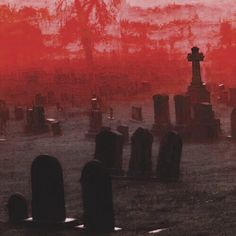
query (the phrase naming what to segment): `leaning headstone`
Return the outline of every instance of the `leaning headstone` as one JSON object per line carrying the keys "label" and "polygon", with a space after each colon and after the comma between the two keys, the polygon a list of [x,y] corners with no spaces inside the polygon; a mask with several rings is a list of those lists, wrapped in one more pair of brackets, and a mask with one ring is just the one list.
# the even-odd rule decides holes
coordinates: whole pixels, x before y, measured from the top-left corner
{"label": "leaning headstone", "polygon": [[127,126],[121,125],[117,127],[117,131],[123,135],[124,143],[125,144],[127,144],[129,141],[129,127]]}
{"label": "leaning headstone", "polygon": [[142,108],[138,106],[132,106],[132,112],[131,117],[133,121],[143,121],[142,110]]}
{"label": "leaning headstone", "polygon": [[9,198],[8,203],[9,221],[11,223],[19,223],[28,218],[28,209],[26,200],[22,194],[18,193],[14,194]]}
{"label": "leaning headstone", "polygon": [[236,108],[234,108],[231,113],[231,137],[234,139],[236,139]]}
{"label": "leaning headstone", "polygon": [[112,185],[110,176],[108,171],[100,161],[96,160],[92,160],[85,165],[82,171],[80,182],[81,182],[84,213],[83,215],[84,221],[84,225],[86,230],[91,231],[95,233],[108,233],[114,231],[114,216],[112,194]]}
{"label": "leaning headstone", "polygon": [[52,225],[71,224],[75,223],[75,219],[67,220],[66,221],[65,203],[64,194],[64,190],[63,175],[61,166],[57,159],[53,157],[46,155],[39,156],[33,161],[31,169],[31,176],[32,198],[32,220],[34,223]]}
{"label": "leaning headstone", "polygon": [[131,157],[129,163],[129,167],[128,174],[129,176],[138,177],[147,177],[151,176],[152,172],[152,159],[151,161],[152,153],[152,149],[153,137],[149,130],[145,129],[139,127],[134,133],[131,138]]}
{"label": "leaning headstone", "polygon": [[175,132],[174,131],[170,131],[161,139],[158,158],[157,167],[157,177],[164,181],[176,181],[179,179],[180,169],[180,165],[182,150],[182,140],[180,136]]}
{"label": "leaning headstone", "polygon": [[96,135],[95,159],[100,160],[103,164],[110,172],[113,175],[121,175],[123,174],[122,165],[123,143],[124,145],[123,135],[118,132],[106,130],[102,130],[101,132]]}

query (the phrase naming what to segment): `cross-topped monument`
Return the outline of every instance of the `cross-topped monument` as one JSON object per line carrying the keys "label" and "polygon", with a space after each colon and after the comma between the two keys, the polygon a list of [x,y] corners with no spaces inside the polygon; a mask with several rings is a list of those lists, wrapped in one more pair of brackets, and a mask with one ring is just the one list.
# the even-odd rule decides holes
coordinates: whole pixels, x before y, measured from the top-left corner
{"label": "cross-topped monument", "polygon": [[194,104],[205,102],[210,102],[210,94],[207,90],[204,83],[202,81],[201,77],[200,62],[203,61],[204,57],[203,53],[199,52],[199,48],[198,47],[194,47],[190,50],[192,50],[192,53],[189,53],[187,57],[188,61],[191,61],[192,63],[192,81],[189,87],[188,88],[188,92],[187,92],[190,97],[191,103]]}
{"label": "cross-topped monument", "polygon": [[201,76],[200,63],[200,62],[204,60],[204,56],[203,53],[199,53],[199,49],[198,47],[194,47],[190,50],[192,50],[192,53],[189,53],[187,58],[189,59],[187,60],[192,62],[192,84],[198,85],[202,84]]}

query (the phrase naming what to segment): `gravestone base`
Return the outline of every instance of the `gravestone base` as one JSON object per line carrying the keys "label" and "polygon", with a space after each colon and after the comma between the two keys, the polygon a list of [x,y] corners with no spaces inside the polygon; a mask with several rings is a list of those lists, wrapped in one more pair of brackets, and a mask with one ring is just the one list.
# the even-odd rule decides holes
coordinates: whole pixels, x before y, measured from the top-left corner
{"label": "gravestone base", "polygon": [[39,227],[47,227],[53,228],[62,227],[64,228],[69,227],[73,227],[77,225],[78,225],[78,220],[74,218],[67,218],[63,221],[59,222],[43,221],[33,220],[33,218],[31,217],[22,221],[26,226]]}
{"label": "gravestone base", "polygon": [[165,134],[169,131],[173,129],[173,126],[171,124],[167,123],[165,124],[153,124],[152,130],[151,131],[153,135],[157,136],[161,136]]}
{"label": "gravestone base", "polygon": [[220,120],[218,119],[214,119],[214,120],[208,123],[193,123],[191,127],[191,134],[192,132],[191,138],[196,139],[215,139],[219,137],[220,131]]}

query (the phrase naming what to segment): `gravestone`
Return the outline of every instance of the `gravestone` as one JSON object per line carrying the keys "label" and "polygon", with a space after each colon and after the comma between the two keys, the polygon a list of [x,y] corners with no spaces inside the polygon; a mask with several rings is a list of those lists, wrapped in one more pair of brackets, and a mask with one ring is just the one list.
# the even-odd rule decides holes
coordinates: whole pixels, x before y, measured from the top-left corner
{"label": "gravestone", "polygon": [[114,231],[114,220],[115,222],[113,209],[112,190],[112,184],[110,176],[108,171],[100,161],[96,160],[92,160],[85,165],[82,171],[80,182],[81,182],[84,213],[83,212],[84,223],[85,229],[97,233],[106,233]]}
{"label": "gravestone", "polygon": [[189,125],[191,122],[191,106],[190,97],[188,96],[180,95],[176,95],[175,97],[174,95],[175,107],[176,121],[176,125]]}
{"label": "gravestone", "polygon": [[209,103],[201,103],[199,104],[195,104],[193,108],[194,108],[194,117],[191,125],[192,137],[196,139],[213,139],[218,137],[220,132],[220,121],[219,119],[215,119],[215,115],[213,110],[212,109],[212,105]]}
{"label": "gravestone", "polygon": [[157,177],[164,181],[176,181],[179,179],[180,169],[180,165],[182,150],[182,141],[181,137],[177,133],[173,131],[169,131],[167,134],[162,137],[160,144],[156,173],[157,173]]}
{"label": "gravestone", "polygon": [[133,121],[143,121],[142,112],[142,108],[137,106],[132,106],[132,112],[131,117]]}
{"label": "gravestone", "polygon": [[117,127],[117,131],[123,135],[124,143],[125,144],[127,144],[129,141],[129,127],[127,126],[121,125]]}
{"label": "gravestone", "polygon": [[169,97],[168,95],[164,95],[158,94],[153,96],[154,112],[154,119],[153,132],[156,134],[162,134],[169,130],[171,126],[170,123],[169,103]]}
{"label": "gravestone", "polygon": [[16,193],[11,196],[8,201],[8,205],[9,221],[11,223],[19,223],[28,218],[28,209],[26,200],[22,194],[18,193]]}
{"label": "gravestone", "polygon": [[43,94],[38,93],[40,94],[36,94],[35,97],[35,105],[38,106],[44,106],[45,104],[45,100],[44,96],[41,95]]}
{"label": "gravestone", "polygon": [[236,139],[236,108],[234,108],[231,113],[231,135],[233,139]]}
{"label": "gravestone", "polygon": [[96,159],[101,161],[105,167],[109,170],[112,175],[123,175],[122,164],[123,146],[124,142],[123,135],[118,132],[103,129],[100,133],[99,132],[96,136],[95,158]]}
{"label": "gravestone", "polygon": [[86,137],[90,138],[94,138],[98,133],[101,130],[102,126],[102,111],[100,110],[91,110],[89,113],[89,129],[87,133],[86,132]]}
{"label": "gravestone", "polygon": [[198,47],[193,47],[191,50],[192,52],[188,54],[187,59],[189,60],[188,61],[192,62],[192,81],[189,87],[188,86],[188,90],[187,94],[190,96],[191,104],[196,104],[206,102],[210,103],[210,94],[205,85],[202,81],[201,75],[200,62],[204,60],[204,56],[202,52],[201,54]]}
{"label": "gravestone", "polygon": [[151,161],[152,153],[152,149],[153,137],[149,130],[139,127],[134,133],[131,138],[131,157],[129,163],[129,167],[128,174],[129,176],[138,177],[149,177],[152,173],[152,159]]}
{"label": "gravestone", "polygon": [[78,223],[76,219],[72,218],[66,218],[65,206],[64,191],[63,175],[61,166],[57,159],[53,157],[46,155],[39,155],[33,162],[31,168],[31,177],[32,199],[31,205],[32,207],[32,218],[27,218],[26,222],[31,224],[45,226],[49,227],[54,226],[73,226]]}

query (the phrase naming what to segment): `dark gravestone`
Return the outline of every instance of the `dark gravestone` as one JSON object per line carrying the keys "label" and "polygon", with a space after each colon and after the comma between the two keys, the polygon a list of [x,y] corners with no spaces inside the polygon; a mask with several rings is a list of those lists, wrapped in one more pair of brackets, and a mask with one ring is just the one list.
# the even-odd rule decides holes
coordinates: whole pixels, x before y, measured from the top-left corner
{"label": "dark gravestone", "polygon": [[191,121],[191,104],[190,97],[188,96],[181,95],[177,95],[175,96],[174,97],[175,105],[176,121],[176,125],[189,125]]}
{"label": "dark gravestone", "polygon": [[132,115],[131,113],[132,120],[137,121],[142,121],[143,120],[142,113],[142,108],[140,107],[133,106],[132,109]]}
{"label": "dark gravestone", "polygon": [[236,108],[234,108],[231,113],[231,135],[233,139],[236,139]]}
{"label": "dark gravestone", "polygon": [[166,181],[177,181],[179,178],[180,169],[180,165],[182,150],[182,140],[180,136],[175,132],[174,131],[170,131],[161,139],[158,158],[157,167],[157,175],[161,180]]}
{"label": "dark gravestone", "polygon": [[89,113],[89,129],[86,135],[89,138],[94,138],[99,131],[101,130],[102,126],[102,111],[100,110],[91,110]]}
{"label": "dark gravestone", "polygon": [[97,233],[110,232],[114,231],[114,214],[113,210],[112,189],[112,185],[110,176],[108,171],[100,161],[96,160],[92,160],[85,165],[82,171],[80,182],[81,182],[84,213],[83,215],[84,221],[84,225],[87,230],[92,231]]}
{"label": "dark gravestone", "polygon": [[64,189],[62,168],[56,158],[49,156],[45,155],[41,155],[34,160],[31,168],[32,202],[32,213],[33,221],[37,221],[40,223],[55,223],[64,222],[65,218],[65,210]]}
{"label": "dark gravestone", "polygon": [[128,174],[129,176],[140,177],[147,177],[151,175],[152,173],[152,159],[151,161],[152,153],[152,149],[153,137],[151,133],[146,129],[140,128],[138,128],[134,133],[131,138],[131,157],[129,163],[129,167]]}
{"label": "dark gravestone", "polygon": [[38,106],[44,106],[45,102],[45,100],[44,96],[43,96],[39,93],[40,94],[36,94],[35,97],[35,105]]}
{"label": "dark gravestone", "polygon": [[100,160],[103,164],[110,172],[113,175],[122,175],[123,173],[122,168],[122,164],[123,144],[124,144],[123,135],[118,132],[103,129],[100,133],[96,135],[95,159]]}
{"label": "dark gravestone", "polygon": [[124,143],[125,144],[127,144],[129,141],[129,128],[130,127],[121,125],[117,127],[117,131],[123,135]]}
{"label": "dark gravestone", "polygon": [[9,198],[8,203],[9,221],[11,223],[19,223],[24,220],[28,218],[28,211],[26,199],[25,200],[24,196],[19,193],[16,193]]}
{"label": "dark gravestone", "polygon": [[167,95],[162,95],[158,94],[153,96],[154,110],[154,119],[153,132],[156,134],[162,134],[166,132],[166,131],[170,129],[170,122],[169,103],[169,96]]}

